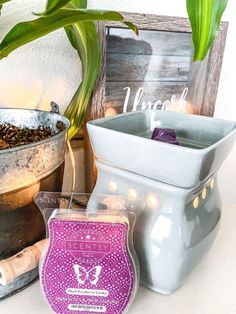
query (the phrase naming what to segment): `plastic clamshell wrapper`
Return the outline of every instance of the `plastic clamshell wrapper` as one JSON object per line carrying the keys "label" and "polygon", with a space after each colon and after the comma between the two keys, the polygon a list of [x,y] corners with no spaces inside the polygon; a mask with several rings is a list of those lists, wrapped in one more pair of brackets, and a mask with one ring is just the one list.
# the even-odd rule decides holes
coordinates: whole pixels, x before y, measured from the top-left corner
{"label": "plastic clamshell wrapper", "polygon": [[40,277],[42,289],[49,305],[57,313],[72,313],[77,310],[84,311],[89,311],[105,313],[125,313],[131,304],[136,293],[139,281],[139,268],[132,241],[130,241],[132,230],[129,219],[126,213],[120,210],[119,211],[101,210],[97,213],[91,214],[73,209],[68,210],[56,209],[52,215],[48,222],[49,230],[49,243],[43,252],[40,264]]}

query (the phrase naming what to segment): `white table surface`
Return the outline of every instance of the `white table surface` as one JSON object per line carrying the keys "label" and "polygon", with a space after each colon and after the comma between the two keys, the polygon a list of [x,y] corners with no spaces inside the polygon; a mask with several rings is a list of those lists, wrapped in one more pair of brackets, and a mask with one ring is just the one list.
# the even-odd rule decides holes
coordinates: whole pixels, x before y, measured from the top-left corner
{"label": "white table surface", "polygon": [[[223,210],[221,227],[217,238],[210,252],[198,266],[183,287],[173,294],[168,296],[164,296],[153,292],[143,287],[140,287],[138,293],[132,306],[129,311],[129,314],[208,314],[236,314],[236,206],[225,204]],[[5,300],[0,302],[0,314],[47,314],[51,313],[44,300],[40,290],[39,280],[32,285],[15,295]]]}

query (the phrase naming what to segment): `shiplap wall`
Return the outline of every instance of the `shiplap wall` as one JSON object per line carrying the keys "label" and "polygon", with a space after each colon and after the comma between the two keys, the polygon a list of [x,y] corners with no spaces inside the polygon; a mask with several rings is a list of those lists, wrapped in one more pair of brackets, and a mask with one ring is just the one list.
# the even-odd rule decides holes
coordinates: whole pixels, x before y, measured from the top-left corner
{"label": "shiplap wall", "polygon": [[[129,30],[122,29],[110,28],[107,37],[106,70],[106,108],[114,108],[117,113],[123,112],[123,107],[127,91],[126,86],[131,88],[127,111],[131,111],[138,89],[142,87],[144,92],[142,99],[153,104],[158,100],[163,104],[166,100],[170,100],[174,93],[179,99],[187,84],[188,76],[192,62],[192,48],[191,35],[187,33],[179,33],[141,30],[138,37]],[[141,102],[136,109],[141,109]]]}

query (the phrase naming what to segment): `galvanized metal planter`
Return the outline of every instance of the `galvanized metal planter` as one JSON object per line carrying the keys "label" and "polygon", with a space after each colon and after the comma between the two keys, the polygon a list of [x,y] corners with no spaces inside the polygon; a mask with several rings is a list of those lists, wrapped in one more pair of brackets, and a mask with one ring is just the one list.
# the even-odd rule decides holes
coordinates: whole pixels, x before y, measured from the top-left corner
{"label": "galvanized metal planter", "polygon": [[[0,262],[8,258],[45,237],[45,227],[43,219],[37,207],[34,202],[34,194],[41,190],[50,191],[60,191],[62,186],[63,173],[64,169],[64,157],[66,134],[70,123],[67,119],[56,112],[46,112],[37,110],[15,109],[0,109],[0,123],[9,123],[19,127],[24,127],[37,128],[39,125],[49,127],[57,133],[48,139],[39,142],[8,149],[0,151]],[[36,278],[38,274],[37,269],[35,269],[22,275],[12,282],[4,286],[0,284],[0,300],[22,288]],[[57,121],[62,121],[66,126],[65,130],[58,133],[56,125]]]}

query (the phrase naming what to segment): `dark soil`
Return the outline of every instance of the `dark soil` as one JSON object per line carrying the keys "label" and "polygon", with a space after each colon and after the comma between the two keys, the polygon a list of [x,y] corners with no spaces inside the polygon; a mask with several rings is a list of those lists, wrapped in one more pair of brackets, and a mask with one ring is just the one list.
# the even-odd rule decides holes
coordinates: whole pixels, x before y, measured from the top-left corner
{"label": "dark soil", "polygon": [[49,138],[57,133],[61,132],[61,131],[65,130],[65,125],[62,121],[57,121],[56,127],[58,130],[58,132],[56,132],[49,127],[40,126],[36,129],[26,128],[20,128],[10,124],[0,124],[0,150],[19,146],[37,142],[41,141],[45,139]]}

